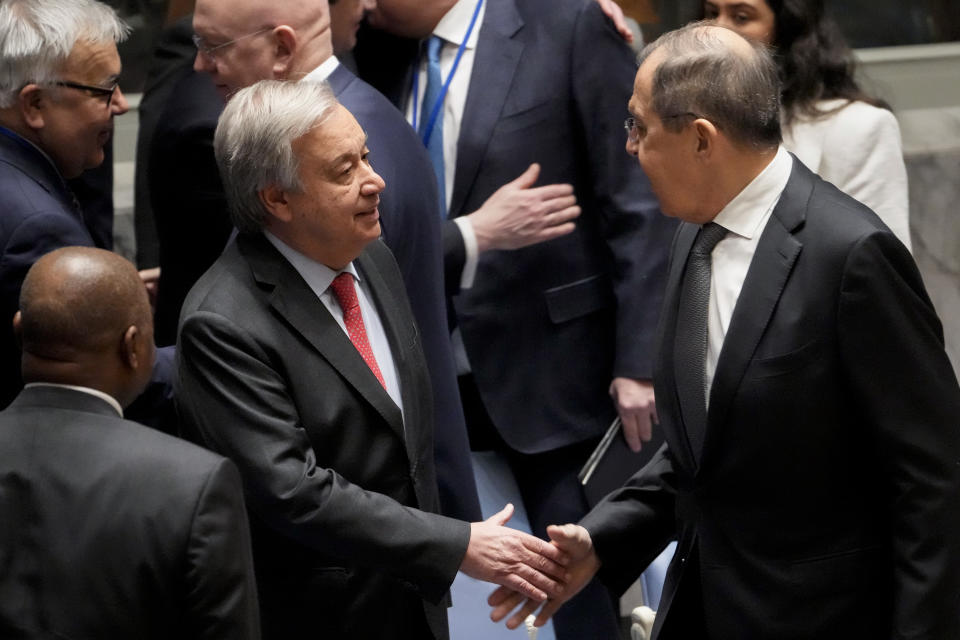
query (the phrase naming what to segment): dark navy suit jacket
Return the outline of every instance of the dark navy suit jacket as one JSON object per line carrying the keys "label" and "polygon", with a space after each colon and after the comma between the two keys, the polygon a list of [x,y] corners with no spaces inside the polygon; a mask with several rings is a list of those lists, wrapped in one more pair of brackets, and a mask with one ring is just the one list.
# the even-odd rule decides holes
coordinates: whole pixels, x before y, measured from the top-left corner
{"label": "dark navy suit jacket", "polygon": [[[95,246],[72,195],[52,162],[34,146],[7,129],[0,131],[0,408],[7,406],[22,388],[20,369],[20,350],[12,328],[12,319],[19,307],[20,290],[29,268],[46,253],[67,246]],[[172,393],[173,349],[160,349],[158,353],[151,383],[146,390],[128,410],[128,415],[139,422],[168,431],[172,429]]]}
{"label": "dark navy suit jacket", "polygon": [[[450,217],[475,212],[494,191],[537,162],[542,166],[539,184],[572,183],[583,212],[572,235],[516,251],[490,251],[481,255],[474,286],[453,297],[458,321],[477,384],[493,423],[509,446],[526,454],[547,451],[599,436],[615,412],[607,391],[612,377],[651,378],[652,344],[662,296],[666,262],[675,222],[664,217],[637,162],[625,153],[622,129],[636,69],[634,55],[591,0],[487,0],[460,132]],[[366,31],[356,53],[360,74],[398,104],[405,103],[416,44]],[[448,222],[444,228],[448,291],[462,265],[463,253],[455,223]]]}
{"label": "dark navy suit jacket", "polygon": [[56,168],[48,158],[35,147],[9,130],[1,129],[0,134],[0,408],[7,406],[22,388],[20,369],[20,350],[12,329],[12,318],[18,309],[21,286],[28,270],[42,255],[59,248],[74,245],[94,247],[94,242],[83,221],[79,208]]}

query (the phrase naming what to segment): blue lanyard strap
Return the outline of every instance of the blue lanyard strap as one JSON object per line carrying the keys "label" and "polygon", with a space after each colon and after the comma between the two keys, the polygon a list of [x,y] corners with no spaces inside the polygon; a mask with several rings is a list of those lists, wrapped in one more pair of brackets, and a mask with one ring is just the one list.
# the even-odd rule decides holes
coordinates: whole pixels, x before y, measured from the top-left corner
{"label": "blue lanyard strap", "polygon": [[[449,74],[430,112],[428,123],[422,138],[424,146],[428,146],[431,135],[437,120],[451,82],[466,48],[468,42],[476,23],[484,0],[478,0],[470,24],[460,45]],[[413,81],[412,94],[414,102],[412,124],[414,130],[418,130],[417,124],[418,116],[418,78],[419,68],[413,73]]]}

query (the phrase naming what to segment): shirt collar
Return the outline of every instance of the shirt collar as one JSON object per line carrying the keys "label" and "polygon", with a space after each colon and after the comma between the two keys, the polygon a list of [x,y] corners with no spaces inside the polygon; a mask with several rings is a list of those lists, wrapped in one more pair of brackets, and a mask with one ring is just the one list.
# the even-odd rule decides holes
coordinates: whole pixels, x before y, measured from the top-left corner
{"label": "shirt collar", "polygon": [[305,76],[302,80],[306,81],[319,83],[327,80],[339,65],[339,61],[336,56],[331,55],[319,66]]}
{"label": "shirt collar", "polygon": [[[433,34],[442,38],[447,42],[459,46],[470,25],[478,0],[458,0],[454,6],[449,9],[434,29]],[[485,1],[480,14],[467,42],[466,47],[472,50],[476,47],[479,35],[480,27],[486,7]]]}
{"label": "shirt collar", "polygon": [[775,156],[767,166],[732,200],[720,211],[713,221],[737,235],[750,239],[760,230],[761,224],[778,200],[789,179],[792,168],[792,158],[781,145]]}
{"label": "shirt collar", "polygon": [[87,387],[81,386],[53,383],[41,382],[33,382],[25,385],[26,389],[38,387],[48,387],[68,389],[92,395],[101,399],[106,402],[114,409],[120,417],[123,417],[123,410],[120,404],[114,397],[99,390]]}
{"label": "shirt collar", "polygon": [[338,274],[344,272],[351,273],[356,281],[361,282],[359,274],[352,262],[339,272],[300,253],[269,232],[264,230],[264,235],[267,239],[288,261],[301,276],[315,294],[319,297],[325,292]]}

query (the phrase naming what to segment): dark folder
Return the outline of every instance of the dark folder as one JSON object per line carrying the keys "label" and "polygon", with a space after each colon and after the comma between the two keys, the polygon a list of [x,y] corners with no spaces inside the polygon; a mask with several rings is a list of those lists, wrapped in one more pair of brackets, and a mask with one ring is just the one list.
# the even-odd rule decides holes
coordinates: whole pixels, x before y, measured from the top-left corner
{"label": "dark folder", "polygon": [[610,492],[621,487],[625,482],[650,460],[663,443],[663,436],[661,427],[655,424],[652,431],[652,439],[648,442],[644,442],[640,452],[634,453],[629,447],[622,434],[621,422],[619,415],[611,424],[595,449],[577,476],[582,484],[588,504],[592,507]]}

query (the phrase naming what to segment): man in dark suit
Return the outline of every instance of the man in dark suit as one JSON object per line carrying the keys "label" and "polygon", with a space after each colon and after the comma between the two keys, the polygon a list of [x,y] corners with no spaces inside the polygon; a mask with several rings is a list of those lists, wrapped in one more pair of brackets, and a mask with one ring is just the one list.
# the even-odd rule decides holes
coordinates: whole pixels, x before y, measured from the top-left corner
{"label": "man in dark suit", "polygon": [[[20,288],[27,271],[38,258],[53,249],[71,245],[95,246],[75,199],[63,181],[103,162],[103,147],[111,134],[113,117],[127,111],[127,101],[115,83],[121,67],[115,43],[125,35],[127,29],[112,10],[97,2],[42,3],[34,0],[12,0],[0,6],[0,122],[0,234],[0,376],[0,407],[5,407],[20,390],[19,351],[10,322],[17,309]],[[37,52],[36,56],[23,53],[18,34],[25,32],[35,36],[30,44]],[[64,60],[41,56],[39,52],[64,49],[71,52]],[[50,77],[62,84],[36,81]],[[53,42],[50,33],[63,42]]]}
{"label": "man in dark suit", "polygon": [[[370,25],[390,34],[363,31],[356,52],[359,73],[422,125],[436,109],[424,99],[431,74],[419,41],[441,39],[438,77],[449,87],[430,138],[443,134],[443,174],[449,218],[444,226],[446,282],[455,310],[461,389],[473,448],[502,451],[511,465],[534,531],[542,535],[549,523],[580,518],[588,508],[576,475],[618,409],[624,421],[624,435],[636,450],[648,438],[655,409],[651,379],[653,338],[661,301],[668,247],[676,223],[662,216],[640,168],[623,156],[619,128],[635,68],[633,54],[593,0],[426,0],[381,0],[370,16]],[[614,609],[602,589],[594,589],[556,620],[560,638],[610,637],[617,633]],[[573,193],[581,213],[569,235],[526,246],[527,238],[541,239],[542,223],[517,218],[512,210],[538,210],[537,192],[558,201]]]}
{"label": "man in dark suit", "polygon": [[129,638],[254,639],[260,637],[253,567],[239,474],[231,462],[201,448],[123,419],[121,409],[137,396],[150,378],[154,355],[151,313],[146,293],[135,268],[119,256],[99,249],[71,247],[49,252],[32,266],[24,282],[16,324],[23,341],[23,375],[28,384],[9,408],[0,413],[0,595],[0,636],[6,638]]}
{"label": "man in dark suit", "polygon": [[440,515],[434,467],[430,381],[418,334],[395,262],[379,236],[379,195],[385,184],[370,166],[365,132],[324,83],[263,81],[234,95],[223,113],[214,142],[238,237],[190,292],[181,317],[178,403],[194,434],[209,447],[232,458],[240,467],[249,500],[265,636],[284,639],[309,633],[332,638],[446,638],[447,590],[457,571],[541,597],[558,593],[559,584],[539,571],[560,577],[562,557],[546,542],[500,525],[510,517],[510,507],[488,521],[470,524]]}
{"label": "man in dark suit", "polygon": [[[579,524],[550,528],[551,538],[575,558],[575,586],[597,571],[613,586],[624,589],[672,535],[680,536],[653,631],[654,638],[960,638],[960,433],[960,389],[944,351],[942,329],[909,252],[872,211],[817,177],[780,147],[777,69],[768,51],[723,28],[697,24],[662,37],[644,50],[629,107],[633,116],[627,148],[643,166],[667,214],[684,220],[674,243],[656,365],[658,412],[667,442],[647,467],[588,514]],[[541,614],[541,623],[560,603],[553,602]],[[495,615],[501,617],[513,602],[507,598]]]}
{"label": "man in dark suit", "polygon": [[[443,513],[469,521],[481,518],[449,343],[443,295],[439,219],[428,157],[400,114],[376,91],[361,81],[335,59],[327,0],[298,3],[274,3],[203,0],[197,5],[196,28],[203,49],[196,59],[196,72],[184,69],[156,131],[149,157],[152,168],[151,189],[161,246],[161,278],[157,314],[161,345],[174,340],[177,319],[186,293],[221,252],[232,230],[212,151],[213,130],[223,102],[214,96],[214,85],[223,97],[260,79],[277,78],[316,81],[328,80],[341,102],[351,110],[371,139],[371,161],[390,186],[382,200],[383,237],[397,259],[421,334],[434,391],[434,411],[437,426],[436,457]],[[265,24],[276,27],[250,36]]]}

